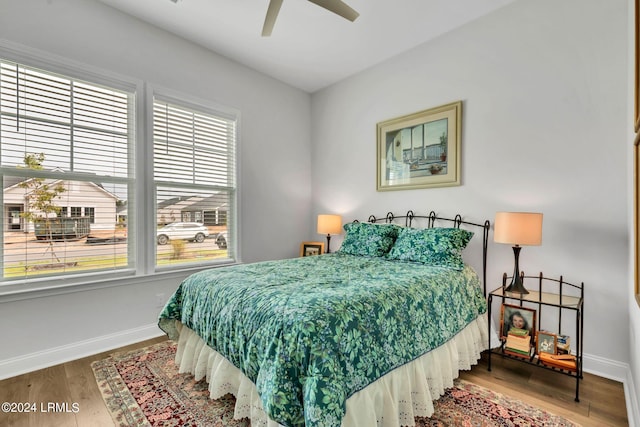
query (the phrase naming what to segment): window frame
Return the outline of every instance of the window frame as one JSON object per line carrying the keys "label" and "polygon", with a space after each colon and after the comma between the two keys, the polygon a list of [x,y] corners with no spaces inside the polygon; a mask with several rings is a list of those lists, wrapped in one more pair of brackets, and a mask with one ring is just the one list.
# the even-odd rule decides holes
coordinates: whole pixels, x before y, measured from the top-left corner
{"label": "window frame", "polygon": [[86,206],[82,208],[83,210],[83,216],[87,217],[91,220],[89,220],[90,224],[94,224],[95,222],[95,207],[86,207]]}
{"label": "window frame", "polygon": [[[138,169],[137,161],[140,142],[143,135],[140,129],[140,119],[142,108],[140,98],[144,93],[144,86],[142,81],[114,73],[107,70],[102,70],[61,57],[12,43],[1,41],[0,46],[0,56],[4,59],[52,73],[123,91],[131,92],[134,98],[131,113],[135,119],[131,125],[135,126],[134,134],[134,151],[129,153],[129,162],[135,173]],[[115,270],[103,271],[90,271],[65,275],[22,278],[14,280],[8,280],[0,282],[0,295],[61,287],[73,286],[91,281],[116,277],[125,277],[137,274],[135,266]],[[134,256],[134,264],[139,247],[133,238],[128,247],[129,256]],[[0,246],[4,249],[4,231],[0,235]],[[74,172],[65,174],[69,179],[74,179]],[[80,179],[83,174],[77,174]]]}
{"label": "window frame", "polygon": [[[231,208],[227,216],[227,232],[229,237],[228,248],[228,258],[221,260],[212,260],[199,262],[186,263],[182,268],[194,268],[222,266],[240,263],[239,249],[237,245],[238,240],[239,200],[238,194],[239,182],[239,163],[241,116],[240,110],[211,101],[189,95],[158,85],[146,84],[146,109],[147,113],[146,126],[146,133],[149,139],[147,159],[150,159],[150,166],[145,172],[153,189],[144,201],[150,210],[150,217],[156,218],[156,201],[157,187],[154,175],[154,151],[153,131],[154,121],[153,112],[155,99],[193,110],[235,121],[235,158],[233,167],[234,171],[234,190],[230,198]],[[182,267],[174,266],[160,266],[156,265],[157,253],[157,245],[154,245],[151,258],[147,260],[147,268],[156,272],[166,272]],[[199,189],[199,184],[166,184],[175,187],[182,187],[186,189]],[[156,221],[147,221],[147,229],[152,228],[148,232],[155,237],[157,226]],[[186,222],[193,222],[193,219]]]}
{"label": "window frame", "polygon": [[[122,90],[130,91],[134,94],[133,111],[134,141],[135,147],[129,158],[130,166],[134,169],[133,182],[129,189],[128,201],[134,214],[128,218],[129,253],[134,266],[110,271],[91,271],[66,275],[23,278],[0,282],[0,302],[4,302],[126,285],[152,282],[161,277],[182,278],[189,274],[206,268],[240,263],[239,255],[237,222],[239,218],[239,179],[240,111],[214,102],[201,100],[170,90],[152,86],[147,82],[95,67],[11,42],[0,40],[0,58],[69,77]],[[147,190],[154,185],[153,172],[153,123],[152,119],[153,95],[157,90],[181,103],[192,103],[235,115],[236,124],[235,159],[236,184],[235,189],[234,230],[229,232],[235,249],[234,261],[212,262],[162,268],[155,268],[156,255],[155,220],[148,220],[155,217],[155,193]],[[4,231],[0,235],[0,247],[4,248]]]}

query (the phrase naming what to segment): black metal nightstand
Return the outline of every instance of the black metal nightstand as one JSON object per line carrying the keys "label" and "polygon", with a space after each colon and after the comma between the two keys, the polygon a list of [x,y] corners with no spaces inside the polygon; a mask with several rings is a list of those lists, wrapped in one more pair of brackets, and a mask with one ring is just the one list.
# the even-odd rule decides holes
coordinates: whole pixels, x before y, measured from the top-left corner
{"label": "black metal nightstand", "polygon": [[[521,276],[527,287],[529,294],[505,292],[507,281],[512,278],[504,274],[502,286],[490,292],[488,296],[488,314],[489,330],[491,330],[493,297],[500,298],[502,305],[508,300],[521,307],[530,308],[537,307],[537,320],[536,331],[540,331],[543,317],[542,307],[549,307],[556,312],[558,319],[557,330],[551,332],[558,335],[562,335],[562,315],[565,310],[575,311],[575,367],[571,366],[567,367],[555,362],[544,354],[542,360],[536,350],[535,343],[536,337],[532,337],[533,350],[528,356],[505,352],[505,339],[501,336],[501,347],[489,350],[488,357],[488,370],[491,371],[491,355],[495,354],[531,364],[576,378],[576,388],[575,401],[579,403],[579,385],[583,375],[583,333],[584,311],[584,283],[576,285],[564,281],[561,275],[559,279],[545,278],[541,272],[538,276]],[[489,348],[491,343],[489,338]]]}

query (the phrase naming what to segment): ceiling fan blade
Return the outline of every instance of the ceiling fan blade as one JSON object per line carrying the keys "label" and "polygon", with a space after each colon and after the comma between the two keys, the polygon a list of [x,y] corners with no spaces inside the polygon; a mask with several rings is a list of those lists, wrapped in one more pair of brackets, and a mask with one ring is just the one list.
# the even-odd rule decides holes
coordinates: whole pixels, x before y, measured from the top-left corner
{"label": "ceiling fan blade", "polygon": [[282,4],[283,0],[271,0],[266,15],[262,32],[262,36],[270,36],[272,32],[275,22]]}
{"label": "ceiling fan blade", "polygon": [[348,20],[353,22],[360,14],[345,3],[340,0],[307,0],[330,11]]}

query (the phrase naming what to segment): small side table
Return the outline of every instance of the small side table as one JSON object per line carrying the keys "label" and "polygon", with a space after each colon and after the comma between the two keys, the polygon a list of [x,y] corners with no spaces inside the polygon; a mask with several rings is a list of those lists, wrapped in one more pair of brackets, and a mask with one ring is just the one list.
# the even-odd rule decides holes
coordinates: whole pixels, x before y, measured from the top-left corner
{"label": "small side table", "polygon": [[[579,389],[580,381],[583,377],[583,333],[584,311],[584,283],[575,285],[564,281],[561,275],[559,279],[545,278],[541,272],[538,276],[526,276],[522,275],[523,281],[527,286],[528,294],[513,293],[505,291],[507,280],[512,279],[504,273],[502,286],[491,291],[488,296],[488,314],[489,330],[491,330],[492,314],[491,316],[493,297],[500,298],[503,304],[508,300],[521,307],[537,307],[537,320],[536,331],[540,331],[543,317],[542,307],[551,307],[557,311],[558,321],[557,330],[553,333],[562,334],[562,313],[568,310],[575,312],[575,351],[576,363],[575,368],[564,368],[547,364],[539,358],[534,346],[534,353],[529,356],[520,356],[505,352],[505,339],[501,337],[502,344],[499,348],[491,349],[491,343],[489,338],[488,368],[491,372],[491,355],[495,354],[558,372],[576,378],[575,402],[579,402]],[[530,286],[537,281],[537,285]]]}

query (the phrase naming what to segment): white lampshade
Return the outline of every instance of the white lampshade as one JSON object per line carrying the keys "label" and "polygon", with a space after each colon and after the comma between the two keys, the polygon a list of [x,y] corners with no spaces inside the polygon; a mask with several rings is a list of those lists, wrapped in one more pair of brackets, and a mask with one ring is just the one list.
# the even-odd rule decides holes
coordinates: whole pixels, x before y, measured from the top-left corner
{"label": "white lampshade", "polygon": [[336,234],[340,234],[342,229],[342,219],[340,215],[326,214],[319,214],[317,221],[317,233],[327,235]]}
{"label": "white lampshade", "polygon": [[495,217],[494,242],[516,245],[541,245],[542,239],[542,227],[543,213],[516,212],[498,212]]}

